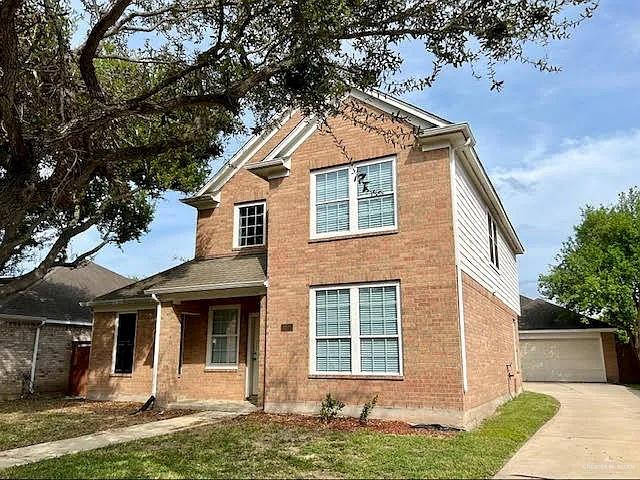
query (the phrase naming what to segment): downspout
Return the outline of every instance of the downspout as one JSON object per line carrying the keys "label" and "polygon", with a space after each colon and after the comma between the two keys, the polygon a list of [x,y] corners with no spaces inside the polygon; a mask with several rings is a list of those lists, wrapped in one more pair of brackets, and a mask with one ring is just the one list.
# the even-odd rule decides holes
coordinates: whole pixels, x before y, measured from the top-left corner
{"label": "downspout", "polygon": [[456,154],[458,150],[469,148],[473,142],[472,138],[468,137],[464,144],[451,148],[450,153],[450,172],[451,182],[452,210],[454,233],[454,249],[456,280],[456,286],[459,328],[461,357],[461,365],[462,375],[463,393],[468,392],[467,356],[466,351],[465,321],[462,274],[459,257],[458,247],[459,243],[458,232],[457,198],[456,177]]}
{"label": "downspout", "polygon": [[155,293],[150,295],[157,304],[156,309],[155,331],[154,334],[154,345],[153,366],[152,379],[151,396],[154,400],[157,396],[157,383],[158,371],[159,357],[160,335],[161,311],[161,303]]}
{"label": "downspout", "polygon": [[35,392],[34,386],[36,369],[37,357],[39,345],[39,340],[40,332],[41,328],[45,325],[46,321],[45,319],[37,326],[35,335],[33,351],[31,367],[30,376],[29,393],[32,394]]}

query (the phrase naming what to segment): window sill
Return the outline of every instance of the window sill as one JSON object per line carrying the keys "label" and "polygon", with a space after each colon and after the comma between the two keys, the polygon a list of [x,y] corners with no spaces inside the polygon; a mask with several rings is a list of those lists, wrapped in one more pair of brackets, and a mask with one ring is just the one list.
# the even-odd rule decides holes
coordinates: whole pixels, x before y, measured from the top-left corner
{"label": "window sill", "polygon": [[110,373],[110,377],[131,378],[132,377],[132,373]]}
{"label": "window sill", "polygon": [[352,239],[363,238],[375,236],[391,235],[400,233],[398,229],[391,230],[386,230],[365,232],[352,234],[336,235],[328,237],[316,238],[310,238],[308,242],[309,244],[316,243],[332,241]]}
{"label": "window sill", "polygon": [[401,381],[405,380],[403,375],[368,375],[364,374],[352,375],[348,374],[344,375],[338,374],[311,374],[307,376],[310,379],[330,379],[353,380],[380,380]]}
{"label": "window sill", "polygon": [[228,367],[215,367],[209,366],[211,367],[205,367],[204,370],[206,372],[238,372],[238,369],[239,370],[237,366],[235,367],[232,366]]}
{"label": "window sill", "polygon": [[247,251],[251,252],[256,251],[262,251],[266,250],[266,245],[253,245],[249,246],[236,246],[232,247],[232,251],[237,252],[242,252]]}

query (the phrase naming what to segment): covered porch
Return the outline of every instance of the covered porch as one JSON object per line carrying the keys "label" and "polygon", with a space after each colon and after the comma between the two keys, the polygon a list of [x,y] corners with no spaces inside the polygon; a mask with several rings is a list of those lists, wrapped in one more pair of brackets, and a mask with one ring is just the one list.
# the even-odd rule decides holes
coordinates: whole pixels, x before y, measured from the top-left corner
{"label": "covered porch", "polygon": [[190,262],[164,280],[145,290],[157,303],[154,343],[153,380],[152,391],[159,404],[174,407],[249,411],[263,405],[264,354],[264,331],[266,315],[266,255],[260,254],[202,260]]}

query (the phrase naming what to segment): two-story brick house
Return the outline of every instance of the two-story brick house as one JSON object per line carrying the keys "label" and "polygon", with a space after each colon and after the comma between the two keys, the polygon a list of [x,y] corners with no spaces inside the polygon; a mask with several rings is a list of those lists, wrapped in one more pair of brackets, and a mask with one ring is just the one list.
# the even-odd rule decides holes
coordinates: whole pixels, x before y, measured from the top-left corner
{"label": "two-story brick house", "polygon": [[[332,136],[321,129],[316,121],[294,112],[284,116],[276,127],[250,139],[197,195],[183,201],[197,209],[195,259],[92,301],[95,316],[89,386],[90,398],[146,400],[153,393],[161,404],[249,400],[270,412],[315,412],[328,391],[347,404],[344,413],[358,415],[363,403],[378,394],[378,404],[372,416],[470,427],[521,390],[517,322],[519,299],[516,256],[524,250],[474,150],[474,139],[467,124],[454,124],[384,94],[353,91],[347,101],[358,114],[329,118]],[[363,127],[354,117],[361,116],[374,128]],[[404,141],[388,141],[391,131]]]}

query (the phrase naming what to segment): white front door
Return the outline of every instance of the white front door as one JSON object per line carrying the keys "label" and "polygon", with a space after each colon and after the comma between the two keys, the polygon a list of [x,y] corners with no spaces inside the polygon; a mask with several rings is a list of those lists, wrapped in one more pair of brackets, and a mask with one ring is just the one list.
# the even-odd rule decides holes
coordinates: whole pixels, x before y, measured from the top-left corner
{"label": "white front door", "polygon": [[254,396],[258,394],[259,372],[259,341],[260,337],[259,328],[259,313],[249,314],[248,359],[247,364],[248,370],[247,374],[248,380],[248,389],[247,387],[248,396]]}

